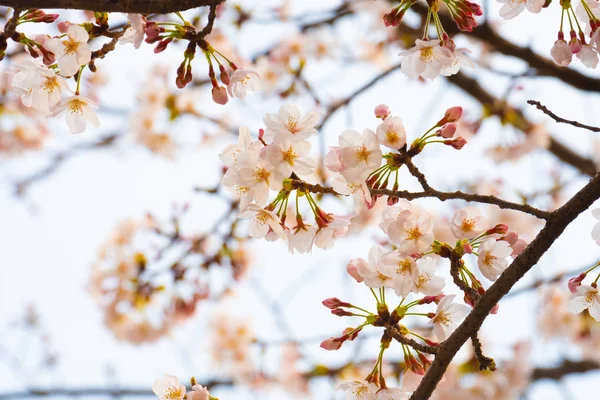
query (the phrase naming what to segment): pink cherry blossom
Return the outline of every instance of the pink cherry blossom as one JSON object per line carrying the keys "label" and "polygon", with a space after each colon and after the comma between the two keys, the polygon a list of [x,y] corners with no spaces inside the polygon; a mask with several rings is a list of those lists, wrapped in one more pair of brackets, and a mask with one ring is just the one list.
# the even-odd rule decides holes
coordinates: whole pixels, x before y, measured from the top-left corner
{"label": "pink cherry blossom", "polygon": [[78,134],[84,132],[88,123],[95,127],[99,127],[100,122],[94,110],[99,108],[92,100],[80,95],[74,95],[63,101],[57,108],[56,106],[53,116],[66,111],[66,121],[72,134]]}
{"label": "pink cherry blossom", "polygon": [[421,40],[417,39],[415,47],[399,54],[403,57],[401,67],[402,72],[413,79],[421,75],[424,78],[433,79],[440,75],[443,69],[451,66],[454,61],[454,55],[450,50],[441,46],[439,40]]}
{"label": "pink cherry blossom", "polygon": [[183,400],[186,394],[186,390],[185,386],[179,383],[178,379],[174,376],[169,375],[165,375],[165,377],[160,379],[156,380],[152,386],[153,392],[158,396],[159,400]]}
{"label": "pink cherry blossom", "polygon": [[467,305],[454,303],[452,302],[457,295],[447,295],[439,301],[435,315],[431,320],[434,326],[434,331],[439,342],[446,340],[451,333],[455,330],[458,325],[464,318],[469,313],[470,309]]}
{"label": "pink cherry blossom", "polygon": [[303,116],[298,106],[291,104],[282,105],[277,114],[268,114],[262,119],[266,126],[265,136],[265,140],[270,141],[278,141],[280,142],[304,140],[317,133],[315,126],[318,120],[318,116],[315,112],[311,112]]}
{"label": "pink cherry blossom", "polygon": [[465,208],[457,211],[454,215],[451,222],[451,230],[457,239],[472,239],[478,236],[488,228],[489,224],[487,220],[482,216],[480,214],[478,210],[474,208]]}
{"label": "pink cherry blossom", "polygon": [[510,246],[506,241],[489,238],[482,242],[478,250],[478,266],[483,275],[488,279],[492,281],[496,280],[508,266],[508,262],[506,258],[513,252]]}
{"label": "pink cherry blossom", "polygon": [[88,44],[89,36],[86,30],[82,27],[78,25],[71,25],[67,31],[67,36],[64,38],[53,38],[48,40],[44,43],[44,47],[55,54],[61,75],[68,77],[72,76],[77,73],[80,67],[90,62],[91,58],[91,50]]}
{"label": "pink cherry blossom", "polygon": [[231,97],[236,97],[242,99],[246,97],[248,91],[257,91],[260,87],[260,76],[254,71],[246,69],[237,69],[230,78],[230,81],[227,88],[228,92]]}
{"label": "pink cherry blossom", "polygon": [[560,66],[565,66],[569,65],[572,59],[572,53],[570,48],[566,41],[559,39],[554,44],[551,50],[551,55],[555,63]]}
{"label": "pink cherry blossom", "polygon": [[380,143],[392,149],[401,149],[406,143],[406,134],[401,117],[394,117],[390,115],[384,119],[384,120],[377,128],[376,132]]}
{"label": "pink cherry blossom", "polygon": [[567,310],[572,313],[575,314],[579,313],[587,309],[589,313],[596,321],[600,322],[600,295],[598,289],[588,285],[580,285],[572,295],[567,306]]}

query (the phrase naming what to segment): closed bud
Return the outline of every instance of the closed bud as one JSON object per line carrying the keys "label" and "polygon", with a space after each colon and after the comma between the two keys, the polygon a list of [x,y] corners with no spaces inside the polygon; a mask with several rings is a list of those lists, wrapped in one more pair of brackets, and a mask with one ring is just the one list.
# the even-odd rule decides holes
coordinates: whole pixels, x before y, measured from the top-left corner
{"label": "closed bud", "polygon": [[218,104],[225,105],[228,101],[228,96],[226,88],[222,87],[213,87],[212,90],[212,97],[214,102]]}
{"label": "closed bud", "polygon": [[455,123],[449,123],[445,125],[438,132],[438,136],[445,137],[443,138],[449,139],[453,137],[457,129],[457,124]]}
{"label": "closed bud", "polygon": [[455,106],[450,108],[446,110],[444,117],[438,122],[437,126],[441,126],[447,123],[452,122],[456,122],[461,118],[462,114],[462,107],[458,106]]}
{"label": "closed bud", "polygon": [[228,85],[229,85],[230,81],[230,77],[228,72],[223,65],[221,65],[219,66],[220,74],[220,79],[223,84]]}
{"label": "closed bud", "polygon": [[342,317],[343,316],[352,316],[352,313],[349,312],[340,308],[336,308],[331,311],[332,314],[338,316]]}
{"label": "closed bud", "polygon": [[484,233],[486,234],[484,235],[499,234],[504,235],[508,230],[508,225],[504,224],[498,224]]}
{"label": "closed bud", "polygon": [[72,23],[68,21],[64,21],[59,23],[58,23],[57,27],[60,33],[66,33],[68,29],[72,24]]}
{"label": "closed bud", "polygon": [[332,309],[335,309],[339,307],[349,307],[352,305],[349,303],[343,302],[337,298],[333,297],[334,298],[329,298],[324,300],[322,303],[325,307]]}
{"label": "closed bud", "polygon": [[568,287],[571,293],[575,293],[576,292],[578,287],[581,286],[582,281],[585,279],[587,274],[585,273],[586,272],[582,273],[576,277],[569,279],[568,283]]}
{"label": "closed bud", "polygon": [[383,15],[384,25],[387,27],[393,26],[397,26],[401,22],[404,15],[405,11],[404,9],[400,10],[400,8],[396,7],[389,12]]}
{"label": "closed bud", "polygon": [[334,350],[338,350],[342,345],[345,340],[346,339],[332,337],[328,339],[327,339],[322,342],[321,341],[320,347],[326,350],[330,351]]}
{"label": "closed bud", "polygon": [[173,41],[173,38],[169,38],[162,40],[156,45],[154,49],[154,53],[160,53],[166,49],[169,44]]}
{"label": "closed bud", "polygon": [[459,138],[445,140],[443,143],[452,147],[458,150],[462,149],[467,142],[463,137],[457,137]]}

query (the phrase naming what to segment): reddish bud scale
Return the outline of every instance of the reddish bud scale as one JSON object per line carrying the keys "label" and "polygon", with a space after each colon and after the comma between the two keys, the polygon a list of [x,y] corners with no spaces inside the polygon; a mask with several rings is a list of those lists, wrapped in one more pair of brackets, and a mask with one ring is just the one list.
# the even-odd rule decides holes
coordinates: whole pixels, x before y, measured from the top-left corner
{"label": "reddish bud scale", "polygon": [[432,363],[432,361],[427,358],[423,353],[419,352],[417,354],[419,358],[423,365],[431,365]]}
{"label": "reddish bud scale", "polygon": [[384,24],[386,27],[395,26],[399,25],[401,22],[405,13],[404,9],[400,10],[400,9],[401,8],[397,7],[391,11],[383,15]]}
{"label": "reddish bud scale", "polygon": [[434,346],[434,347],[439,345],[439,343],[437,342],[435,342],[429,339],[426,339],[424,340],[426,344],[430,346]]}

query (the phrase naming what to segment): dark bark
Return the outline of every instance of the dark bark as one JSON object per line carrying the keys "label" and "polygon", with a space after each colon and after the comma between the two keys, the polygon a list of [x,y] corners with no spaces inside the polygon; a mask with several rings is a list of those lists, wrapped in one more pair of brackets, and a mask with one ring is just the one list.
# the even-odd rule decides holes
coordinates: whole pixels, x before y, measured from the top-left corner
{"label": "dark bark", "polygon": [[20,9],[40,8],[47,9],[74,9],[104,12],[115,12],[145,14],[165,14],[205,6],[209,6],[221,3],[224,0],[1,0],[0,5]]}

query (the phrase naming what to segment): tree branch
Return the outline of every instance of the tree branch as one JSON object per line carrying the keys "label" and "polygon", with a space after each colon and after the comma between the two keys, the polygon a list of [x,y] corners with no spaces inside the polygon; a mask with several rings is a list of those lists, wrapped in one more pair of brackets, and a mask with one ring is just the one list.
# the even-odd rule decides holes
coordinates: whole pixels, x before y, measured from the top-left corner
{"label": "tree branch", "polygon": [[486,318],[493,308],[528,271],[534,266],[566,228],[579,214],[589,208],[600,196],[600,174],[597,174],[589,183],[560,208],[553,212],[546,225],[531,243],[512,263],[480,299],[462,324],[454,331],[450,337],[439,346],[434,361],[415,392],[411,395],[411,400],[424,400],[429,399],[450,363],[458,351],[471,336],[478,331]]}
{"label": "tree branch", "polygon": [[0,0],[0,5],[19,9],[40,8],[74,9],[104,12],[114,12],[144,14],[165,14],[205,6],[211,6],[219,4],[225,0]]}
{"label": "tree branch", "polygon": [[528,100],[527,103],[534,106],[545,114],[549,116],[558,123],[563,123],[571,125],[580,128],[589,130],[595,132],[600,132],[600,128],[588,125],[583,124],[576,121],[568,120],[558,116],[551,111],[545,106],[538,101],[532,100]]}

